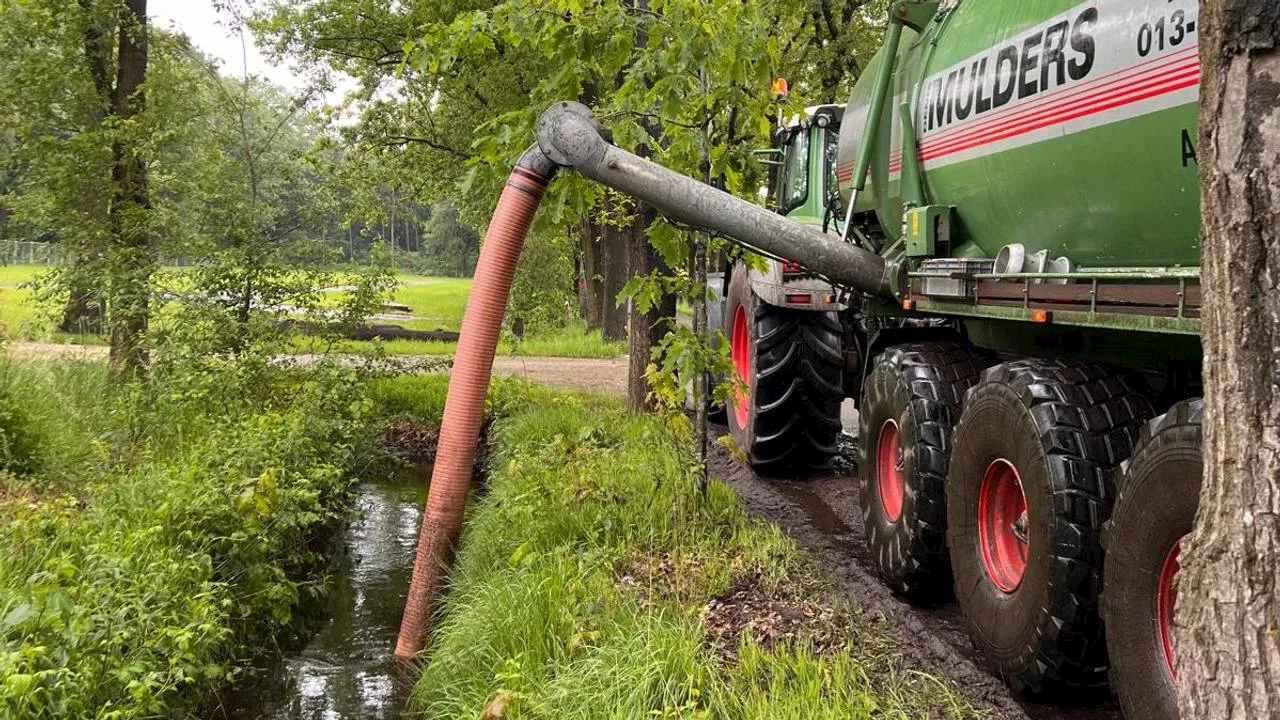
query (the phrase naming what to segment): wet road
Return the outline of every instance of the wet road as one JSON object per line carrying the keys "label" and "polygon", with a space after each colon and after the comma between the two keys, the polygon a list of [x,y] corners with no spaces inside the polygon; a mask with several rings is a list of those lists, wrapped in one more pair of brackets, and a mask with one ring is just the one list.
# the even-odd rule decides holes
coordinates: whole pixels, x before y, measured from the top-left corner
{"label": "wet road", "polygon": [[[808,551],[848,598],[864,613],[883,619],[889,629],[904,640],[904,654],[918,670],[946,677],[969,690],[969,695],[998,717],[1043,720],[1123,720],[1118,706],[1107,694],[1071,697],[1050,705],[1014,695],[988,667],[969,641],[965,621],[955,601],[944,601],[932,606],[911,605],[894,595],[876,576],[874,561],[864,546],[854,439],[847,435],[841,443],[842,460],[831,473],[802,480],[762,479],[718,445],[713,445],[710,474],[730,484],[743,497],[752,513],[776,523]],[[846,428],[856,432],[857,413],[846,407],[844,421]]]}

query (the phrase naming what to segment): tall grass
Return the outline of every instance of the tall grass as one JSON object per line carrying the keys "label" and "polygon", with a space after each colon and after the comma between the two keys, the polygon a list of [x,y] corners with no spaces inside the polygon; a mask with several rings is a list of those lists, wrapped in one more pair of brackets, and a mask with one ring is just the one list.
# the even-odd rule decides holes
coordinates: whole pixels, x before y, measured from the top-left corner
{"label": "tall grass", "polygon": [[775,593],[812,592],[801,552],[773,526],[751,519],[731,488],[713,481],[702,496],[691,478],[688,448],[657,418],[630,415],[616,404],[581,397],[528,402],[499,424],[486,492],[470,513],[442,615],[425,658],[412,705],[426,717],[478,717],[487,709],[506,718],[765,718],[974,716],[974,712],[948,684],[906,671],[893,644],[872,621],[845,607],[842,646],[821,650],[805,632],[770,650],[745,635],[735,661],[726,659],[705,634],[704,617],[709,600],[748,578]]}

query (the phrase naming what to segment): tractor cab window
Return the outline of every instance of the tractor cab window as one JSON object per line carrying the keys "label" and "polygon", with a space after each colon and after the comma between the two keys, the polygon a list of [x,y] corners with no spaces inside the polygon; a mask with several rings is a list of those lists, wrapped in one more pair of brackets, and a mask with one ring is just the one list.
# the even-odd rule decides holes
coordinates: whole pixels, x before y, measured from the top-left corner
{"label": "tractor cab window", "polygon": [[807,201],[808,191],[809,133],[807,128],[799,127],[791,132],[783,149],[784,154],[780,185],[779,200],[780,212],[786,213],[803,205]]}
{"label": "tractor cab window", "polygon": [[825,154],[823,160],[824,176],[826,185],[825,190],[828,194],[834,191],[839,187],[837,169],[839,142],[839,133],[834,126],[829,126],[824,130],[825,142]]}

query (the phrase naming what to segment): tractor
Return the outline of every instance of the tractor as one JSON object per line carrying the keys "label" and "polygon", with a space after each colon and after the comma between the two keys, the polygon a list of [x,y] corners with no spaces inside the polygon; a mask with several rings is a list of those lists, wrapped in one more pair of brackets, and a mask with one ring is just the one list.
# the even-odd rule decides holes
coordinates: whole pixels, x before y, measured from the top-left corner
{"label": "tractor", "polygon": [[640,199],[670,219],[725,236],[771,259],[766,270],[727,267],[715,308],[743,389],[724,404],[726,422],[752,465],[765,475],[795,475],[824,466],[834,452],[842,401],[858,403],[859,488],[867,545],[883,580],[904,597],[923,601],[955,594],[976,646],[1013,688],[1035,696],[1111,686],[1129,717],[1176,717],[1174,648],[1170,639],[1181,541],[1192,528],[1201,480],[1201,310],[1197,120],[1199,92],[1198,3],[1194,0],[897,1],[890,8],[884,46],[866,68],[846,105],[814,108],[785,128],[765,160],[774,164],[773,210],[715,189],[609,144],[588,108],[571,102],[553,105],[537,124],[537,142],[519,161],[495,224],[501,237],[526,227],[544,188],[562,167]]}
{"label": "tractor", "polygon": [[1200,481],[1198,188],[1195,149],[1198,70],[1195,2],[967,3],[906,3],[896,6],[885,47],[845,107],[823,106],[780,132],[770,193],[776,212],[841,236],[907,268],[893,299],[849,295],[793,261],[773,260],[764,274],[737,264],[724,273],[721,319],[743,391],[726,403],[725,420],[759,473],[798,474],[822,467],[835,451],[842,399],[858,403],[859,478],[866,544],[883,578],[896,592],[924,602],[954,592],[976,644],[1015,688],[1034,693],[1112,683],[1129,716],[1175,717],[1174,658],[1170,635],[1180,540],[1192,528]]}

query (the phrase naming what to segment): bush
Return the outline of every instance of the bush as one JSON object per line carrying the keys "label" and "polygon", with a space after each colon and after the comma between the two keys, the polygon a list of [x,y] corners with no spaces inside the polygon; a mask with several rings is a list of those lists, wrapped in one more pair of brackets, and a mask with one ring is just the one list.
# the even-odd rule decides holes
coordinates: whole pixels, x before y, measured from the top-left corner
{"label": "bush", "polygon": [[25,407],[16,396],[6,368],[0,368],[0,470],[16,474],[29,474],[37,469],[40,440]]}
{"label": "bush", "polygon": [[182,717],[196,712],[214,689],[236,677],[243,661],[291,622],[301,599],[324,591],[323,540],[344,516],[352,471],[375,442],[370,403],[362,386],[344,371],[321,367],[298,373],[229,371],[220,377],[206,366],[201,384],[173,369],[146,388],[115,392],[100,382],[96,391],[69,398],[47,384],[53,377],[81,378],[70,385],[82,388],[103,371],[94,366],[47,369],[20,368],[31,389],[35,418],[53,414],[46,404],[54,401],[72,422],[50,432],[51,447],[104,447],[77,459],[76,471],[51,478],[37,474],[19,486],[10,477],[0,495],[0,542],[7,550],[0,560],[0,717],[45,718]]}

